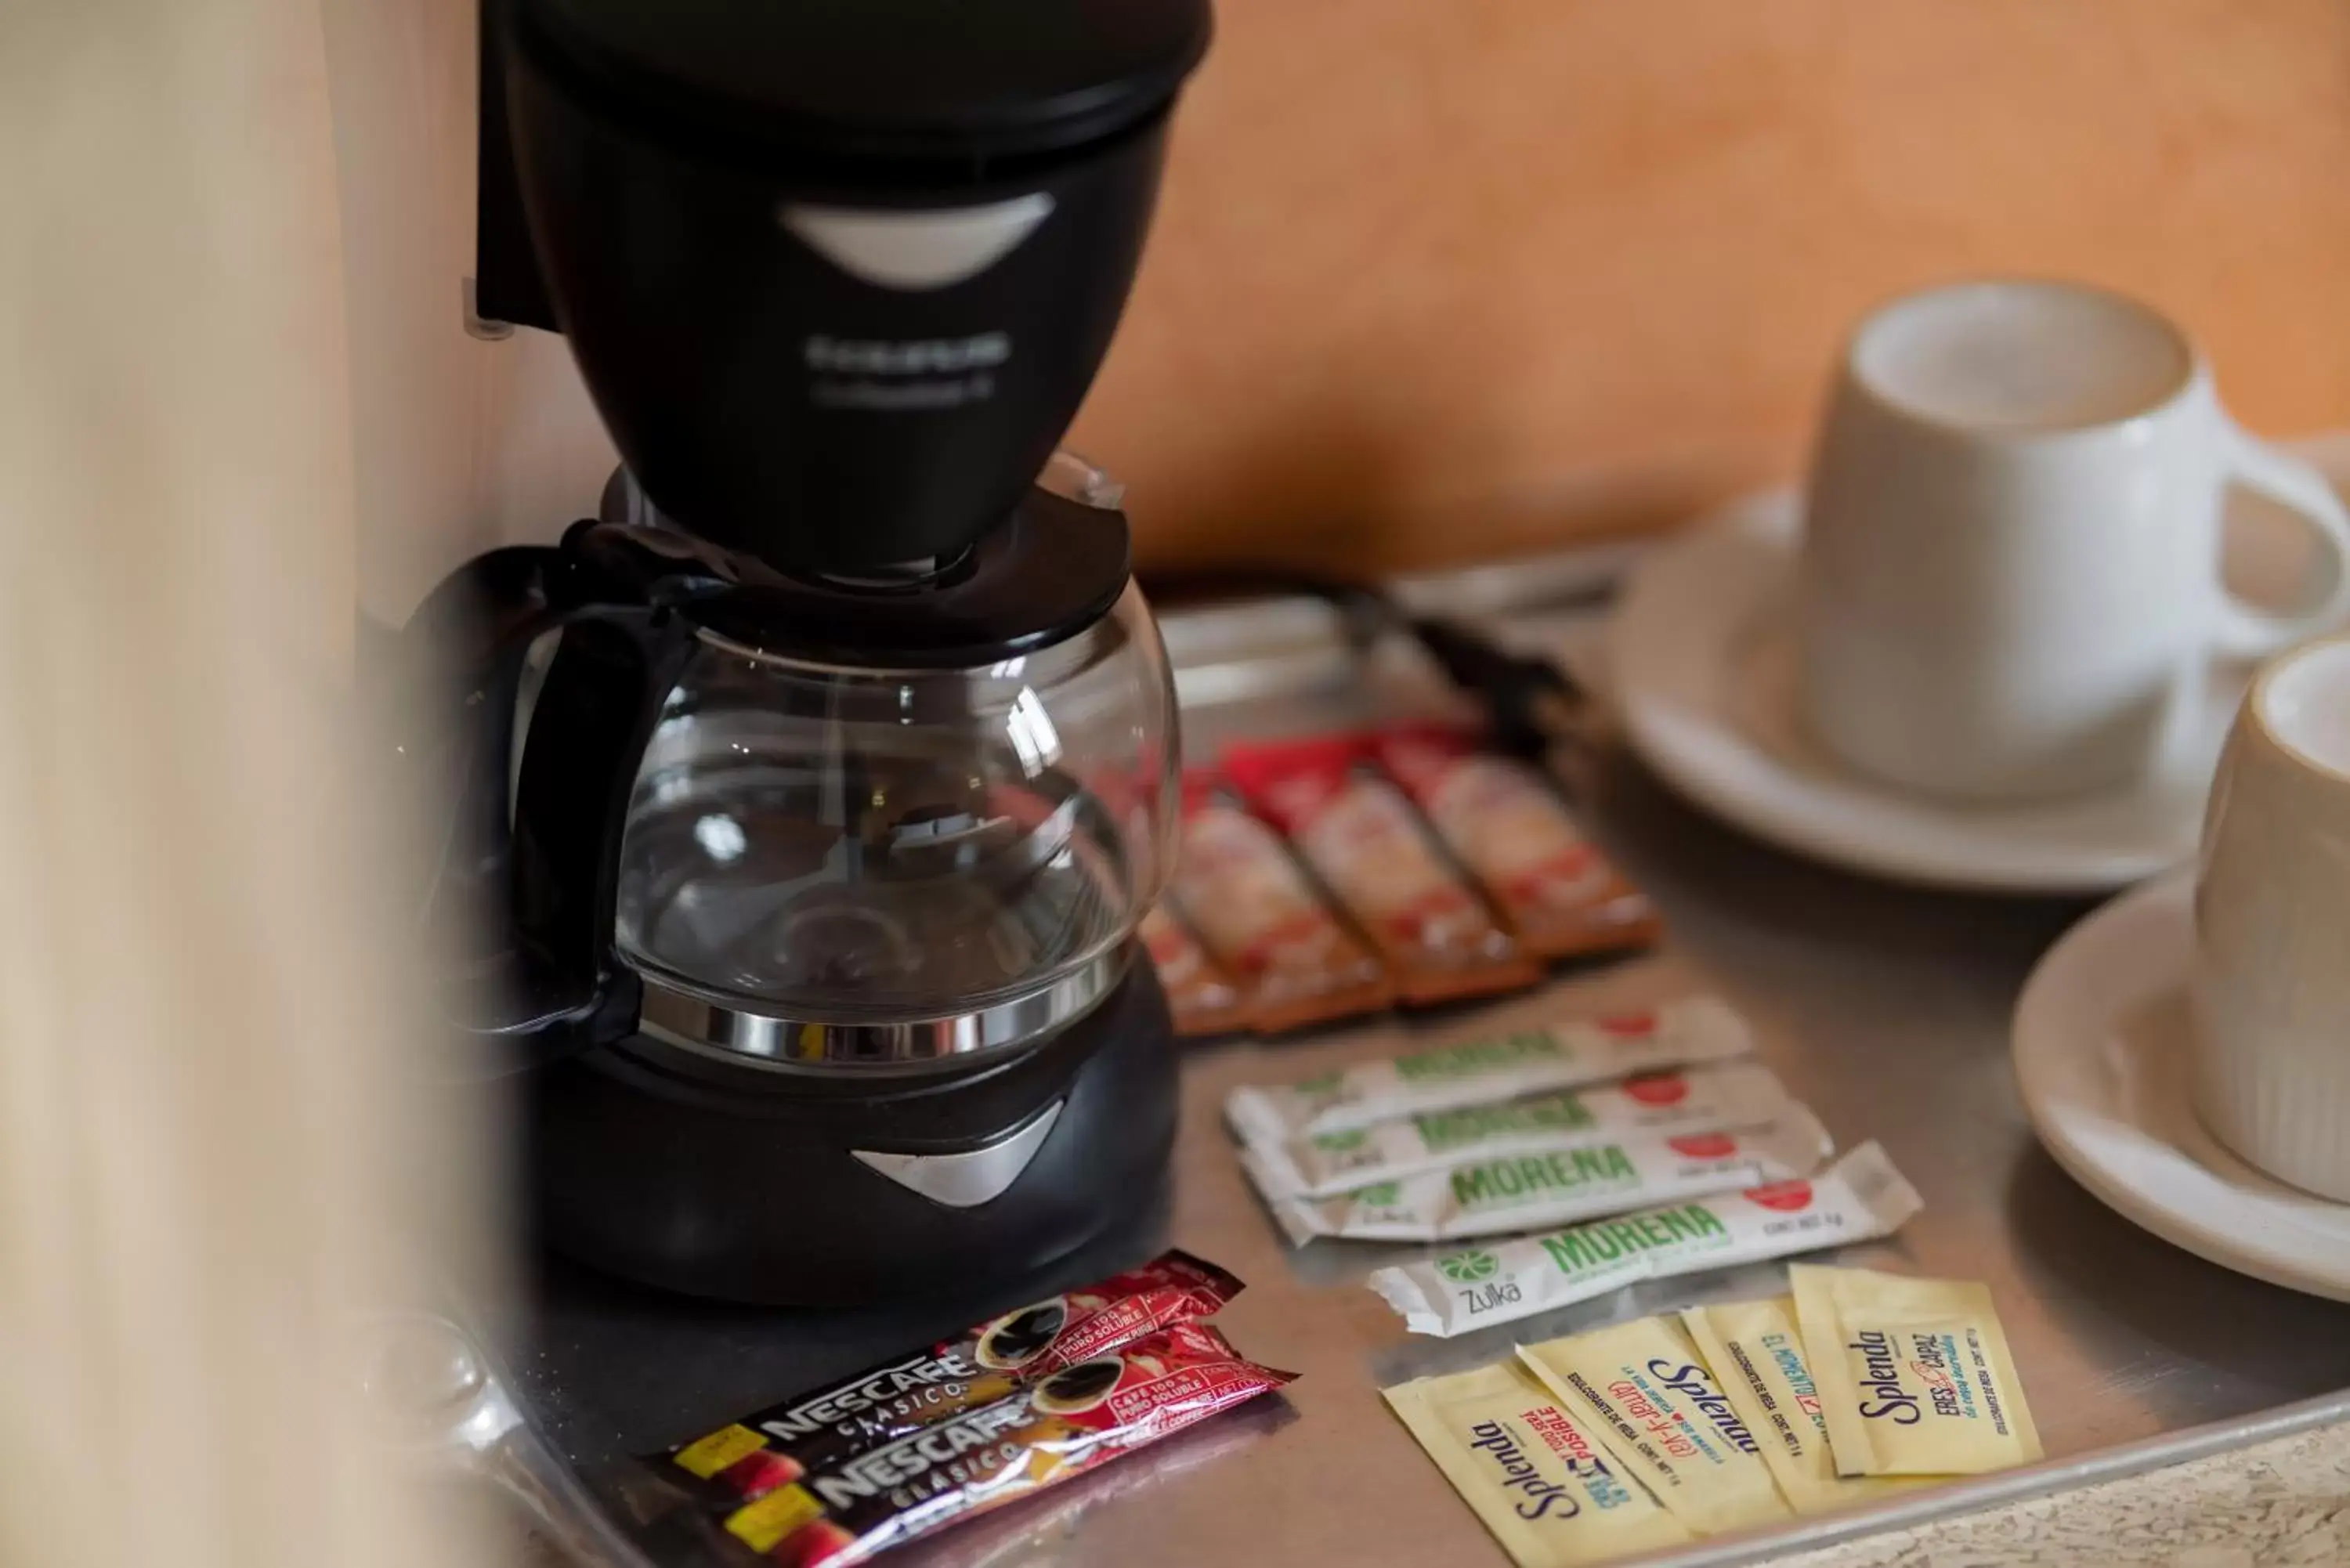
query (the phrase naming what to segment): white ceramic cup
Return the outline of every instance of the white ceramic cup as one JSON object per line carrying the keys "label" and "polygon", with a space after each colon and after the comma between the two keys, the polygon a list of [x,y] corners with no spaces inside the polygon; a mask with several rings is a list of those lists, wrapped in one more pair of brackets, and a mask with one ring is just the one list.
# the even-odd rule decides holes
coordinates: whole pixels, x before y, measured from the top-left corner
{"label": "white ceramic cup", "polygon": [[2256,676],[2230,733],[2207,811],[2196,895],[2193,996],[2196,1107],[2211,1134],[2243,1158],[2285,1182],[2350,1203],[2350,638],[2312,643],[2280,656]]}
{"label": "white ceramic cup", "polygon": [[[1907,789],[1973,800],[2031,799],[2116,787],[2157,769],[2193,721],[2211,654],[2257,658],[2340,622],[2350,610],[2350,517],[2317,471],[2245,435],[2219,405],[2206,365],[2184,334],[2152,308],[2091,286],[2053,281],[1988,280],[1939,288],[1898,300],[1863,321],[1846,351],[1811,474],[1798,606],[1800,716],[1814,737],[1849,766]],[[2262,493],[2302,515],[2323,539],[2331,571],[2306,613],[2279,614],[2230,596],[2220,576],[2224,491],[2231,483]]]}

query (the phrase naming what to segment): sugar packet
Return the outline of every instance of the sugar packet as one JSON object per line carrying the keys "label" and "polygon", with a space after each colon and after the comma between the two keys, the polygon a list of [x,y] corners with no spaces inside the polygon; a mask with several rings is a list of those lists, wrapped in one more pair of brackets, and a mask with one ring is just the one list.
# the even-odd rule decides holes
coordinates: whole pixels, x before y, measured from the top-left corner
{"label": "sugar packet", "polygon": [[1223,766],[1257,812],[1275,824],[1381,951],[1404,1001],[1429,1002],[1531,985],[1541,971],[1461,872],[1439,852],[1408,797],[1373,764],[1362,736],[1329,736],[1232,747],[1222,754]]}
{"label": "sugar packet", "polygon": [[1328,907],[1274,831],[1244,809],[1212,774],[1191,772],[1183,780],[1180,852],[1170,879],[1169,897],[1211,953],[1241,983],[1252,1026],[1265,1033],[1305,1026],[1384,1007],[1394,998],[1391,984],[1378,959]]}
{"label": "sugar packet", "polygon": [[1792,1296],[1687,1309],[1681,1315],[1684,1326],[1760,1444],[1762,1455],[1785,1497],[1799,1513],[1814,1516],[1864,1505],[1929,1482],[1925,1478],[1839,1477],[1829,1442],[1820,1394],[1804,1351]]}
{"label": "sugar packet", "polygon": [[1634,1282],[1770,1260],[1887,1236],[1923,1207],[1918,1194],[1874,1141],[1851,1150],[1817,1177],[1653,1209],[1548,1233],[1471,1248],[1421,1262],[1374,1271],[1367,1283],[1404,1318],[1409,1331],[1444,1338],[1592,1299]]}
{"label": "sugar packet", "polygon": [[1358,1128],[1388,1118],[1607,1082],[1638,1074],[1719,1062],[1751,1054],[1752,1033],[1742,1019],[1720,1000],[1698,995],[1647,1010],[1576,1020],[1482,1038],[1355,1065],[1288,1085],[1243,1086],[1226,1099],[1226,1117],[1243,1141],[1276,1145],[1296,1137]]}
{"label": "sugar packet", "polygon": [[1519,1568],[1569,1568],[1687,1542],[1690,1533],[1646,1490],[1610,1464],[1602,1448],[1524,1367],[1509,1361],[1451,1376],[1419,1379],[1382,1391],[1391,1408]]}
{"label": "sugar packet", "polygon": [[1555,957],[1646,946],[1660,933],[1652,901],[1627,880],[1586,837],[1547,780],[1523,762],[1480,750],[1474,733],[1452,725],[1419,723],[1390,727],[1372,737],[1378,760],[1424,813],[1442,840],[1499,904],[1520,938],[1534,953]]}
{"label": "sugar packet", "polygon": [[1628,1210],[1803,1176],[1815,1168],[1834,1147],[1825,1129],[1806,1107],[1791,1103],[1777,1122],[1749,1131],[1630,1132],[1597,1146],[1475,1161],[1376,1184],[1325,1199],[1284,1196],[1256,1150],[1243,1149],[1243,1162],[1293,1245],[1325,1236],[1377,1241],[1440,1241],[1568,1224]]}
{"label": "sugar packet", "polygon": [[1519,1348],[1519,1357],[1627,1471],[1640,1479],[1676,1518],[1698,1534],[1718,1534],[1787,1518],[1791,1512],[1762,1456],[1761,1446],[1678,1321],[1651,1317]]}
{"label": "sugar packet", "polygon": [[1912,1278],[1866,1271],[1798,1265],[1791,1270],[1791,1283],[1838,1472],[1844,1475],[1948,1475],[1985,1473],[2038,1461],[2043,1451],[2003,1330],[1986,1286],[1977,1283]]}
{"label": "sugar packet", "polygon": [[1267,1175],[1296,1195],[1318,1198],[1461,1162],[1598,1147],[1635,1131],[1735,1130],[1762,1126],[1786,1114],[1794,1100],[1777,1076],[1758,1064],[1745,1062],[1694,1070],[1645,1075],[1613,1084],[1423,1113],[1332,1133],[1307,1135],[1256,1147]]}
{"label": "sugar packet", "polygon": [[1196,935],[1162,901],[1147,911],[1137,930],[1165,994],[1178,1036],[1215,1034],[1238,1029],[1249,1023],[1249,999],[1232,976],[1210,954]]}

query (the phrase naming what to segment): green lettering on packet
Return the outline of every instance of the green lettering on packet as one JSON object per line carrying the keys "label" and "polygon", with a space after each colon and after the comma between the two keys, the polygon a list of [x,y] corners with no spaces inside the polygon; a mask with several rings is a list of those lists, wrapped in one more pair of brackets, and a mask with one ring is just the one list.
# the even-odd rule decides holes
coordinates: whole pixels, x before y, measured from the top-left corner
{"label": "green lettering on packet", "polygon": [[1367,1183],[1489,1160],[1571,1151],[1656,1134],[1738,1132],[1767,1127],[1785,1118],[1794,1103],[1769,1069],[1752,1064],[1733,1064],[1650,1075],[1604,1085],[1427,1109],[1370,1124],[1264,1142],[1244,1137],[1279,1196],[1333,1198]]}
{"label": "green lettering on packet", "polygon": [[1638,1171],[1622,1146],[1610,1145],[1596,1148],[1501,1159],[1457,1168],[1451,1175],[1453,1198],[1465,1209],[1521,1201],[1530,1196],[1599,1184],[1638,1181]]}
{"label": "green lettering on packet", "polygon": [[1622,1080],[1627,1076],[1722,1062],[1752,1052],[1752,1033],[1737,1014],[1714,997],[1689,997],[1647,1011],[1567,1021],[1385,1059],[1362,1061],[1299,1084],[1239,1086],[1225,1099],[1225,1117],[1245,1143],[1263,1148],[1281,1148],[1295,1138],[1367,1127],[1377,1123]]}
{"label": "green lettering on packet", "polygon": [[1398,1077],[1407,1083],[1450,1078],[1465,1074],[1511,1066],[1530,1061],[1557,1059],[1565,1054],[1558,1041],[1546,1032],[1520,1032],[1494,1039],[1475,1041],[1396,1058],[1393,1064]]}
{"label": "green lettering on packet", "polygon": [[1607,1266],[1630,1254],[1715,1238],[1727,1241],[1730,1231],[1713,1205],[1693,1203],[1678,1208],[1660,1210],[1619,1220],[1597,1221],[1540,1238],[1540,1246],[1560,1272],[1570,1275]]}
{"label": "green lettering on packet", "polygon": [[1305,1198],[1284,1188],[1261,1152],[1244,1147],[1240,1157],[1284,1232],[1297,1245],[1319,1235],[1388,1241],[1434,1241],[1585,1223],[1646,1204],[1678,1205],[1706,1195],[1795,1177],[1814,1168],[1830,1147],[1826,1132],[1806,1109],[1790,1102],[1779,1121],[1749,1131],[1682,1136],[1665,1131],[1637,1131],[1622,1138],[1570,1148],[1491,1158],[1435,1168],[1324,1198]]}
{"label": "green lettering on packet", "polygon": [[1334,1070],[1295,1082],[1289,1090],[1302,1101],[1326,1104],[1334,1103],[1344,1097],[1345,1075],[1343,1070]]}
{"label": "green lettering on packet", "polygon": [[[1404,1318],[1408,1331],[1447,1337],[1586,1301],[1628,1283],[1782,1257],[1880,1238],[1896,1231],[1921,1207],[1918,1195],[1876,1144],[1865,1144],[1813,1176],[1706,1198],[1682,1193],[1639,1213],[1562,1226],[1548,1233],[1494,1241],[1479,1248],[1473,1262],[1463,1254],[1377,1270],[1367,1282]],[[1824,1395],[1830,1382],[1816,1356],[1804,1357]],[[2002,1410],[2019,1404],[2004,1381],[1997,1390]],[[1534,1210],[1523,1208],[1501,1217],[1506,1221]]]}
{"label": "green lettering on packet", "polygon": [[1594,1126],[1596,1118],[1578,1095],[1562,1093],[1522,1101],[1465,1107],[1447,1112],[1420,1114],[1412,1118],[1413,1126],[1430,1154],[1440,1153],[1513,1133],[1538,1129],[1577,1130]]}

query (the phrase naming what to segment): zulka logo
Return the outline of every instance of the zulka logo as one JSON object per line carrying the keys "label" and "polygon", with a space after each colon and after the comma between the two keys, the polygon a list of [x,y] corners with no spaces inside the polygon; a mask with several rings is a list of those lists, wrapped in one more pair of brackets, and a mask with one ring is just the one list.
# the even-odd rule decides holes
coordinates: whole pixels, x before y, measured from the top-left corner
{"label": "zulka logo", "polygon": [[1498,1259],[1492,1252],[1472,1249],[1436,1260],[1436,1268],[1448,1280],[1457,1283],[1477,1283],[1492,1278],[1498,1270]]}

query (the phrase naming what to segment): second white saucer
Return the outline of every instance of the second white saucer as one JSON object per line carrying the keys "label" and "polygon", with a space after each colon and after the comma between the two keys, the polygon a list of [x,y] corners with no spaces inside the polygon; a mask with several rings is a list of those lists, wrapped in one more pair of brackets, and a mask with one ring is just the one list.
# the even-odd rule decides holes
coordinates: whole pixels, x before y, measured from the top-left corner
{"label": "second white saucer", "polygon": [[1823,860],[1881,876],[1942,887],[2015,892],[2078,892],[2116,888],[2177,864],[2194,851],[2209,778],[2241,691],[2241,672],[2214,671],[2199,726],[2159,776],[2124,793],[2046,803],[1987,807],[1912,795],[1854,773],[1823,753],[1802,732],[1794,717],[1794,652],[1787,611],[1800,536],[1799,502],[1791,492],[1754,495],[1653,553],[1636,571],[1611,634],[1611,676],[1631,745],[1651,768],[1693,801],[1756,836]]}
{"label": "second white saucer", "polygon": [[2350,1301],[2350,1208],[2288,1187],[2239,1160],[2204,1129],[2190,1104],[2190,1013],[2184,996],[2192,949],[2192,875],[2182,871],[2134,890],[2086,917],[2046,953],[2021,995],[2013,1023],[2012,1057],[2028,1116],[2044,1147],[2078,1182],[2122,1216],[2191,1252],[2241,1273],[2332,1300]]}

